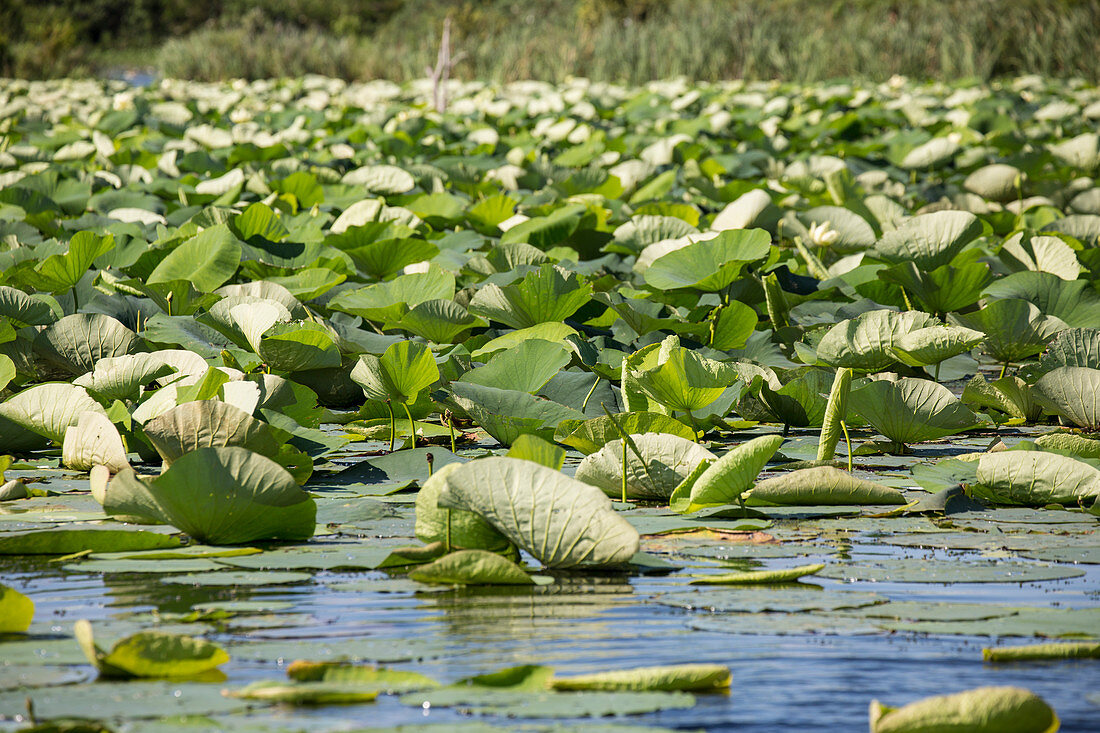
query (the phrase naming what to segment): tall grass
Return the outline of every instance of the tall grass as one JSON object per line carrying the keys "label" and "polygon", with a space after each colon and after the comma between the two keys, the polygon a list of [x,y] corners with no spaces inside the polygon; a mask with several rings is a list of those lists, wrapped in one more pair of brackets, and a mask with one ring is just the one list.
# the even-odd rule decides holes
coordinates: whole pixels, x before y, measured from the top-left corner
{"label": "tall grass", "polygon": [[256,19],[247,27],[207,29],[165,44],[157,60],[164,75],[204,79],[296,75],[313,72],[353,79],[384,78],[399,80],[421,77],[434,61],[441,22],[449,13],[454,19],[453,48],[463,56],[454,70],[457,77],[506,81],[528,77],[557,81],[571,75],[635,83],[680,75],[699,80],[753,78],[813,81],[841,77],[884,79],[896,73],[921,78],[979,78],[1031,73],[1100,79],[1100,0],[673,0],[645,3],[644,12],[591,12],[593,0],[490,1],[419,0],[407,2],[367,37],[355,38],[265,24]]}

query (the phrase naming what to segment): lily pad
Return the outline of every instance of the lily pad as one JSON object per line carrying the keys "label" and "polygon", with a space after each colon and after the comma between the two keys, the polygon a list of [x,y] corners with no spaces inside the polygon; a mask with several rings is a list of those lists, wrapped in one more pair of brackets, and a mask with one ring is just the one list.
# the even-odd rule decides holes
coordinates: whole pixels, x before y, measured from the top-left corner
{"label": "lily pad", "polygon": [[746,502],[751,505],[807,505],[906,504],[905,496],[898,490],[870,481],[860,479],[845,471],[827,466],[801,469],[759,482],[746,494]]}
{"label": "lily pad", "polygon": [[821,572],[821,576],[850,582],[855,581],[915,583],[1015,583],[1060,580],[1084,575],[1084,570],[1062,566],[1002,561],[978,561],[917,559],[913,560],[886,558],[878,560],[856,563],[831,565]]}
{"label": "lily pad", "polygon": [[549,567],[570,567],[583,564],[603,565],[627,562],[638,550],[638,533],[611,508],[610,500],[598,489],[565,476],[558,472],[528,461],[493,457],[469,462],[448,475],[438,499],[439,506],[472,511],[480,515],[515,544]]}
{"label": "lily pad", "polygon": [[870,733],[918,733],[922,731],[945,730],[971,731],[979,733],[1050,733],[1059,727],[1058,717],[1050,706],[1038,696],[1025,689],[1014,687],[983,687],[954,694],[926,698],[897,709],[886,707],[874,699],[870,706]]}

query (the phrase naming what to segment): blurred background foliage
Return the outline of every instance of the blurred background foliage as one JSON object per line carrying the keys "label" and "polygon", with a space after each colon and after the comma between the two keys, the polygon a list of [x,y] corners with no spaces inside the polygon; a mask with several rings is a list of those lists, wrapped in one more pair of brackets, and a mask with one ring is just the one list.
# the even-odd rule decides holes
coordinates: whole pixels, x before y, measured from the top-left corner
{"label": "blurred background foliage", "polygon": [[454,73],[458,78],[559,80],[570,75],[634,83],[680,75],[700,80],[745,77],[811,81],[842,77],[886,78],[894,74],[933,79],[987,78],[1027,73],[1100,79],[1100,0],[527,0],[62,0],[3,0],[0,4],[0,75],[32,78],[116,73],[131,67],[168,76],[205,80],[326,74],[351,79],[387,78],[399,81],[422,76],[434,59],[443,19],[452,17],[452,47],[461,56]]}

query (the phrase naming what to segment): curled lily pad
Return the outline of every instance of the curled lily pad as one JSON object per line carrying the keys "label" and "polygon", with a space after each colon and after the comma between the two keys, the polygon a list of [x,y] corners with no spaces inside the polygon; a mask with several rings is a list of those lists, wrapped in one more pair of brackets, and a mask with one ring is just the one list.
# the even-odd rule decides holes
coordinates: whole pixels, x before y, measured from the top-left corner
{"label": "curled lily pad", "polygon": [[463,550],[445,555],[412,571],[409,577],[420,582],[439,584],[466,585],[534,585],[534,580],[521,567],[498,554],[482,550]]}
{"label": "curled lily pad", "polygon": [[287,666],[287,675],[290,679],[300,682],[324,682],[351,683],[378,688],[390,693],[435,688],[440,686],[436,680],[416,672],[345,662],[317,662],[302,660],[296,660]]}
{"label": "curled lily pad", "polygon": [[[609,417],[601,416],[581,422],[566,421],[561,424],[554,437],[557,441],[588,455],[596,452],[609,443],[619,438],[619,433]],[[692,429],[679,420],[663,414],[644,411],[634,411],[613,416],[620,427],[628,434],[633,435],[647,433],[655,433],[672,435],[689,440],[693,440],[698,437]]]}
{"label": "curled lily pad", "polygon": [[975,733],[1053,733],[1059,729],[1059,720],[1053,709],[1039,697],[1027,690],[1015,687],[982,687],[955,694],[926,698],[900,708],[889,708],[874,700],[870,706],[870,727],[872,733],[931,733],[935,731],[971,731]]}
{"label": "curled lily pad", "polygon": [[981,488],[977,491],[981,496],[998,502],[1039,506],[1056,503],[1065,504],[1091,503],[1100,493],[1100,471],[1087,463],[1066,456],[1040,451],[1004,451],[982,455],[978,463],[976,482]]}
{"label": "curled lily pad", "polygon": [[483,366],[478,367],[462,375],[460,381],[498,388],[533,393],[537,392],[556,374],[570,362],[571,354],[562,344],[536,339],[529,339],[519,344],[513,349],[498,352]]}
{"label": "curled lily pad", "polygon": [[938,439],[978,427],[981,423],[978,417],[968,409],[943,385],[925,379],[903,378],[893,382],[882,380],[872,382],[851,391],[849,399],[850,408],[864,418],[883,435],[900,445]]}
{"label": "curled lily pad", "polygon": [[644,276],[647,284],[661,290],[688,288],[710,292],[719,291],[737,279],[744,265],[767,256],[771,242],[771,236],[763,229],[730,229],[722,232],[715,238],[694,243],[660,256],[646,271]]}
{"label": "curled lily pad", "polygon": [[782,436],[770,435],[755,438],[736,447],[683,482],[672,495],[671,504],[675,511],[691,511],[697,508],[734,503],[749,489],[759,473],[783,443]]}
{"label": "curled lily pad", "polygon": [[114,644],[109,652],[104,652],[95,644],[91,622],[80,620],[73,626],[76,638],[90,663],[106,678],[135,678],[188,677],[209,671],[229,661],[229,656],[221,647],[198,638],[155,631],[140,632],[122,639]]}
{"label": "curled lily pad", "polygon": [[142,518],[175,526],[197,540],[214,545],[241,544],[261,539],[303,540],[312,536],[315,529],[316,503],[281,466],[267,458],[240,447],[196,449],[176,460],[162,475],[146,481],[128,468],[115,476],[106,487],[103,497],[104,509],[110,514]]}
{"label": "curled lily pad", "polygon": [[355,684],[328,682],[320,682],[296,684],[279,681],[257,681],[239,689],[224,691],[227,696],[240,699],[282,703],[292,705],[322,705],[355,704],[374,701],[381,692],[376,689],[364,688]]}
{"label": "curled lily pad", "polygon": [[894,230],[884,234],[875,247],[875,255],[892,262],[911,261],[923,270],[931,270],[948,263],[970,242],[982,234],[982,223],[971,213],[959,211],[941,211],[913,217]]}
{"label": "curled lily pad", "polygon": [[1100,658],[1100,643],[1094,642],[1061,642],[1029,645],[987,648],[983,649],[983,660],[991,662],[1012,662],[1088,658]]}
{"label": "curled lily pad", "polygon": [[1037,445],[1046,450],[1068,453],[1080,458],[1100,459],[1100,440],[1072,433],[1065,433],[1057,432],[1039,436],[1035,441]]}
{"label": "curled lily pad", "polygon": [[548,322],[562,322],[590,300],[593,286],[582,281],[577,274],[549,264],[543,264],[538,270],[528,273],[521,282],[503,287],[491,283],[480,288],[468,305],[470,313],[520,329]]}
{"label": "curled lily pad", "polygon": [[156,532],[128,529],[114,529],[106,527],[93,526],[78,528],[62,527],[4,533],[0,538],[0,555],[68,555],[86,552],[137,551],[179,547],[180,541],[177,537]]}
{"label": "curled lily pad", "polygon": [[813,564],[789,568],[769,570],[746,571],[703,576],[697,577],[691,581],[691,585],[755,585],[793,583],[803,577],[816,574],[825,568],[825,564]]}
{"label": "curled lily pad", "polygon": [[404,330],[433,342],[441,344],[455,343],[461,335],[478,325],[485,325],[484,321],[472,315],[462,305],[450,300],[434,299],[419,303],[413,307],[394,325]]}
{"label": "curled lily pad", "polygon": [[1065,366],[1054,369],[1043,375],[1033,386],[1034,398],[1050,411],[1077,426],[1091,430],[1100,429],[1100,370],[1086,367]]}
{"label": "curled lily pad", "polygon": [[185,454],[200,448],[239,446],[268,457],[274,457],[280,445],[273,431],[268,425],[236,407],[220,400],[199,400],[181,404],[145,422],[142,427],[143,432],[166,463],[170,464]]}
{"label": "curled lily pad", "polygon": [[800,505],[804,506],[866,504],[877,505],[906,503],[904,495],[896,489],[856,477],[850,473],[830,466],[821,466],[796,470],[758,483],[745,496],[747,504]]}
{"label": "curled lily pad", "polygon": [[452,382],[451,387],[455,403],[469,414],[483,429],[503,445],[511,445],[521,434],[533,434],[545,440],[552,440],[557,426],[566,420],[583,420],[585,416],[579,411],[548,399],[516,390],[509,390],[462,382]]}
{"label": "curled lily pad", "polygon": [[893,354],[899,361],[910,366],[921,366],[934,365],[949,358],[970,351],[984,339],[983,333],[967,328],[948,326],[935,326],[908,332],[895,339],[891,348]]}
{"label": "curled lily pad", "polygon": [[707,692],[729,689],[732,674],[727,666],[715,664],[683,664],[677,665],[659,666],[600,672],[565,677],[555,675],[551,681],[553,689],[561,691],[592,690],[610,691],[615,690],[644,691],[649,690]]}
{"label": "curled lily pad", "polygon": [[0,404],[0,417],[57,443],[62,443],[68,429],[78,423],[82,413],[90,411],[105,415],[103,407],[88,395],[83,387],[60,383],[42,383],[26,389]]}
{"label": "curled lily pad", "polygon": [[630,436],[635,446],[624,448],[621,440],[609,442],[597,452],[585,457],[577,468],[575,475],[577,479],[598,487],[611,497],[620,496],[623,478],[624,449],[625,455],[627,498],[667,501],[675,488],[702,462],[716,460],[714,454],[692,441],[677,436],[657,433]]}
{"label": "curled lily pad", "polygon": [[440,506],[472,511],[480,515],[514,543],[548,567],[571,567],[579,565],[613,565],[627,562],[638,550],[638,532],[613,510],[609,499],[600,490],[535,463],[515,459],[492,457],[469,462],[449,474],[438,500]]}
{"label": "curled lily pad", "polygon": [[414,402],[421,391],[427,388],[439,378],[439,370],[426,346],[410,341],[402,341],[389,346],[381,357],[368,354],[360,357],[359,362],[352,371],[351,378],[362,387],[367,398],[384,402],[390,401],[407,404]]}
{"label": "curled lily pad", "polygon": [[106,400],[134,400],[139,399],[142,387],[155,380],[170,381],[163,379],[177,372],[176,368],[159,354],[140,353],[99,359],[95,364],[93,371],[74,380],[74,384],[85,387],[91,392]]}
{"label": "curled lily pad", "polygon": [[489,550],[495,552],[507,550],[512,542],[477,513],[460,509],[440,507],[437,502],[448,478],[461,464],[451,463],[435,471],[417,493],[415,532],[417,538],[426,543],[442,543],[448,547]]}
{"label": "curled lily pad", "polygon": [[633,372],[632,377],[637,380],[637,385],[651,399],[674,410],[690,411],[702,408],[717,400],[727,388],[737,382],[737,374],[729,365],[702,356],[683,347],[675,346],[670,349],[666,359],[651,370]]}
{"label": "curled lily pad", "polygon": [[66,431],[62,448],[62,462],[66,467],[80,471],[90,471],[94,466],[101,465],[106,466],[113,474],[129,467],[127,452],[117,428],[103,412],[85,411],[80,414],[76,425],[69,427]]}
{"label": "curled lily pad", "polygon": [[1056,317],[1044,315],[1037,307],[1027,301],[1011,298],[993,301],[977,311],[967,314],[952,314],[951,319],[961,326],[985,333],[987,337],[980,347],[998,363],[1010,364],[1038,354],[1061,331],[1069,326]]}
{"label": "curled lily pad", "polygon": [[825,363],[838,367],[846,367],[865,372],[879,371],[893,364],[897,358],[893,352],[895,341],[907,333],[940,325],[931,315],[914,311],[901,313],[885,310],[874,310],[839,323],[832,327],[819,342],[817,349],[818,358]]}
{"label": "curled lily pad", "polygon": [[101,314],[74,314],[65,317],[47,327],[36,338],[35,347],[48,361],[75,376],[91,371],[100,359],[121,356],[133,353],[139,349],[142,340],[135,333],[113,317]]}
{"label": "curled lily pad", "polygon": [[1042,406],[1036,401],[1032,389],[1021,378],[1014,376],[1007,376],[988,382],[983,375],[976,374],[963,390],[962,399],[964,403],[988,410],[995,410],[1015,418],[1032,421],[1042,416]]}

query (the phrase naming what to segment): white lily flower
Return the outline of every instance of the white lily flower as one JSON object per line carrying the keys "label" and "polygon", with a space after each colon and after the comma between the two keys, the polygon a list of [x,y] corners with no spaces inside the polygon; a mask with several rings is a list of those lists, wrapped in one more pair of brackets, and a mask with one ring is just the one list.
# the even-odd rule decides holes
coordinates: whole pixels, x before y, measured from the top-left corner
{"label": "white lily flower", "polygon": [[836,242],[839,238],[839,232],[830,228],[830,222],[827,221],[821,224],[812,223],[809,229],[809,237],[812,244],[818,246],[829,246]]}

